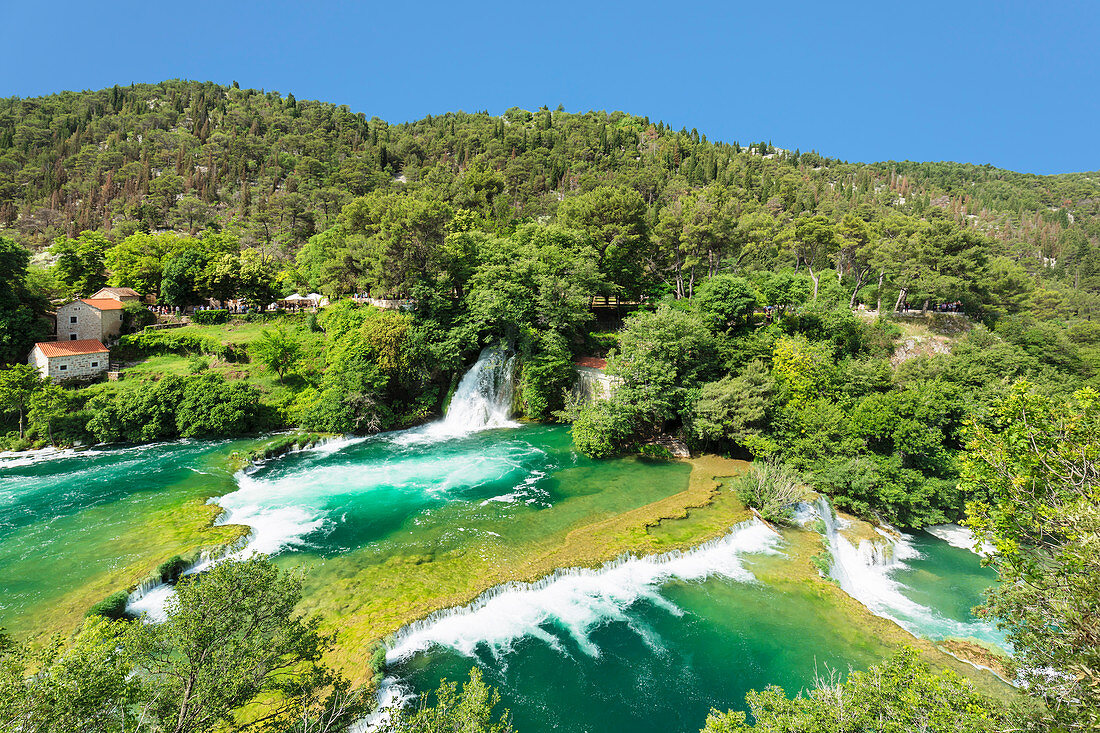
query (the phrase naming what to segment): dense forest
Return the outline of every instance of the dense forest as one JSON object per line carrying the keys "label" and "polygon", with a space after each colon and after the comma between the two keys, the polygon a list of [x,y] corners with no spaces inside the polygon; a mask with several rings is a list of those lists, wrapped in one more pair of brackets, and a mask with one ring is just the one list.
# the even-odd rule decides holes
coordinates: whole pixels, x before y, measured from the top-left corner
{"label": "dense forest", "polygon": [[[767,459],[855,514],[910,528],[969,517],[1005,543],[1003,572],[1018,579],[1050,578],[1076,563],[1095,571],[1094,551],[1044,574],[1017,553],[1038,534],[1060,553],[1076,542],[1063,528],[1048,538],[1042,508],[1023,527],[1005,514],[1006,501],[1046,501],[975,475],[995,475],[1018,410],[1030,399],[1053,426],[1075,404],[1092,430],[1094,392],[1100,385],[1100,276],[1100,174],[1028,175],[985,166],[903,162],[856,164],[764,143],[729,143],[625,113],[508,110],[503,115],[450,113],[396,125],[336,105],[212,83],[173,81],[0,102],[0,359],[16,365],[48,327],[49,305],[108,285],[132,287],[174,308],[239,298],[259,307],[282,295],[317,291],[334,301],[319,314],[277,319],[244,348],[226,344],[200,329],[130,333],[114,347],[124,357],[177,356],[188,365],[134,389],[102,384],[76,390],[43,383],[25,366],[0,371],[7,447],[243,434],[285,426],[331,433],[369,433],[412,425],[441,410],[459,375],[484,345],[504,341],[520,355],[518,410],[532,420],[572,422],[576,447],[595,458],[633,452],[664,456],[660,439],[671,434],[696,450]],[[1014,622],[1012,640],[1024,661],[1078,680],[1034,683],[1063,730],[1095,714],[1095,658],[1081,662],[1096,633],[1083,629],[1079,647],[1051,656],[1044,645],[1082,619],[1064,618],[1038,631],[1025,622],[1031,607],[1020,591],[991,599],[992,608]],[[583,402],[571,396],[578,356],[606,357],[616,387],[607,401]],[[346,295],[408,299],[407,310],[367,309]],[[789,508],[747,490],[745,500],[779,523]],[[917,327],[930,333],[935,349],[899,355]],[[1088,588],[1051,582],[1059,604]],[[245,363],[261,365],[275,377],[258,385]],[[906,674],[924,674],[908,659],[899,660]],[[1077,469],[1054,467],[1054,484]],[[1072,496],[1073,512],[1096,498]]]}

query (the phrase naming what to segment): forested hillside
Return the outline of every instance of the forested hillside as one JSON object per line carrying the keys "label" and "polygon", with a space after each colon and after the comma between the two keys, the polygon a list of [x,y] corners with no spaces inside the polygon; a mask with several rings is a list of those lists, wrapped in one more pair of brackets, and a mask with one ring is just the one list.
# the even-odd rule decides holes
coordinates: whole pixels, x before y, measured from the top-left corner
{"label": "forested hillside", "polygon": [[[503,232],[518,223],[584,210],[567,202],[604,186],[622,186],[630,193],[587,203],[611,208],[600,217],[637,215],[651,275],[670,286],[686,267],[686,281],[727,257],[749,266],[779,259],[795,265],[800,254],[778,235],[793,217],[817,212],[839,222],[847,213],[872,224],[894,213],[916,217],[936,215],[991,237],[987,255],[1003,255],[1033,277],[1042,273],[1070,308],[1093,307],[1093,299],[1070,290],[1071,286],[1090,294],[1098,288],[1097,216],[1100,211],[1100,177],[1087,174],[1037,176],[979,166],[938,163],[849,164],[813,153],[776,150],[766,143],[713,142],[696,130],[673,130],[656,121],[621,113],[510,110],[503,115],[449,113],[395,126],[336,104],[296,100],[294,96],[184,80],[26,99],[0,99],[0,225],[26,245],[40,249],[59,237],[97,229],[116,242],[137,231],[171,230],[195,234],[210,225],[238,228],[243,243],[289,259],[310,237],[339,223],[342,207],[360,196],[408,195],[441,207],[438,218],[446,221],[459,209],[475,213],[479,228]],[[659,226],[686,206],[690,217],[707,219],[679,242]],[[408,288],[408,279],[353,272],[358,286],[378,291]],[[841,247],[842,270],[857,275],[861,258]],[[425,221],[422,237],[441,236],[445,221]],[[900,243],[892,259],[917,258],[916,248]],[[609,245],[620,234],[603,231]]]}
{"label": "forested hillside", "polygon": [[[515,353],[515,412],[530,420],[569,422],[576,449],[594,458],[635,453],[667,459],[666,445],[755,459],[760,482],[741,481],[737,498],[779,524],[791,520],[791,504],[808,484],[842,510],[909,529],[968,518],[997,546],[1003,575],[1033,584],[991,598],[992,612],[1007,622],[1024,670],[1055,670],[1028,689],[1043,698],[1060,730],[1086,729],[1097,722],[1095,623],[1075,610],[1095,607],[1096,554],[1081,537],[1095,537],[1096,396],[1100,378],[1100,226],[1100,172],[1041,176],[955,163],[851,163],[758,142],[741,145],[623,113],[508,110],[504,115],[449,113],[395,126],[342,106],[208,83],[173,81],[0,102],[0,363],[0,448],[12,448],[243,435],[275,429],[362,434],[411,427],[439,414],[477,354],[490,343]],[[233,300],[237,309],[201,311],[186,328],[140,331],[144,308],[133,303],[111,358],[127,360],[126,379],[67,389],[52,383],[24,364],[33,341],[50,333],[50,306],[106,285],[135,288],[173,309]],[[582,399],[575,391],[577,357],[607,358],[608,399]],[[331,298],[319,314],[258,312],[278,297],[315,291]],[[400,310],[369,307],[352,294],[409,299]],[[1031,602],[1052,608],[1048,627],[1035,626]],[[1022,549],[1043,537],[1041,563]],[[1077,647],[1052,646],[1071,628]],[[1068,518],[1090,530],[1049,528]]]}

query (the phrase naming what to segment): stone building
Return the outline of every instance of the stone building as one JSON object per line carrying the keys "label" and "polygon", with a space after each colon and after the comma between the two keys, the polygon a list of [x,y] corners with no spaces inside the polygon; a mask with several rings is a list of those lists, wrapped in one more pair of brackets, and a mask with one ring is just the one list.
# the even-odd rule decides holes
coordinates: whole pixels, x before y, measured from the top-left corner
{"label": "stone building", "polygon": [[59,307],[57,311],[57,341],[93,340],[105,342],[119,336],[122,328],[124,302],[115,298],[87,298],[74,301]]}
{"label": "stone building", "polygon": [[104,287],[89,297],[90,300],[111,299],[117,300],[123,303],[141,301],[141,295],[131,288],[126,287],[118,288]]}
{"label": "stone building", "polygon": [[107,372],[109,367],[109,351],[98,339],[83,339],[72,341],[44,342],[36,343],[28,359],[28,364],[35,367],[43,377],[58,381],[73,379],[92,379]]}

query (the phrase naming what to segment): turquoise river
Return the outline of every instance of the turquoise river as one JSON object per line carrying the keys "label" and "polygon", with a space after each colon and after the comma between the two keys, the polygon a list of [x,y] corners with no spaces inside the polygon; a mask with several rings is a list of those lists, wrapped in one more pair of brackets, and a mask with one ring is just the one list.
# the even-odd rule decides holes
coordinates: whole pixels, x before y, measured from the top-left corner
{"label": "turquoise river", "polygon": [[[937,663],[970,672],[985,688],[1000,685],[993,677],[937,652],[933,643],[950,638],[1003,646],[999,633],[971,615],[983,589],[996,580],[956,527],[936,528],[932,534],[864,537],[820,500],[799,506],[805,528],[775,532],[737,507],[712,464],[625,459],[595,462],[573,452],[567,427],[517,425],[508,421],[507,363],[490,353],[465,377],[444,420],[410,431],[336,440],[238,471],[240,456],[264,440],[186,441],[110,449],[0,457],[0,624],[22,639],[73,630],[88,606],[116,590],[131,588],[131,610],[155,620],[172,594],[170,586],[136,585],[162,560],[179,553],[195,558],[197,569],[230,555],[263,552],[306,573],[303,610],[320,613],[339,634],[341,648],[333,661],[355,676],[379,639],[388,645],[385,692],[391,700],[408,699],[480,666],[501,694],[520,731],[696,731],[711,708],[742,708],[746,691],[775,683],[797,692],[827,669],[845,671],[877,662],[900,643],[918,644]],[[832,580],[820,578],[807,558],[818,552],[830,557]]]}

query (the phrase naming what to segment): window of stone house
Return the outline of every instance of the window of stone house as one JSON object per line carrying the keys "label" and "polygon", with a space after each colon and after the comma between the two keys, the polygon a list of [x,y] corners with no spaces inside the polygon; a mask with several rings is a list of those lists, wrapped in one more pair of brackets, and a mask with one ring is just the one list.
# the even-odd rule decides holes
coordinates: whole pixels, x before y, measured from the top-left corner
{"label": "window of stone house", "polygon": [[70,335],[70,340],[73,341],[77,340],[77,334],[73,333],[71,334]]}
{"label": "window of stone house", "polygon": [[70,316],[70,322],[71,324],[75,324],[79,321],[77,321],[77,316]]}
{"label": "window of stone house", "polygon": [[68,366],[63,364],[58,366],[59,371],[66,371]]}
{"label": "window of stone house", "polygon": [[99,366],[99,362],[97,361],[92,361],[91,363],[91,367],[94,368]]}

